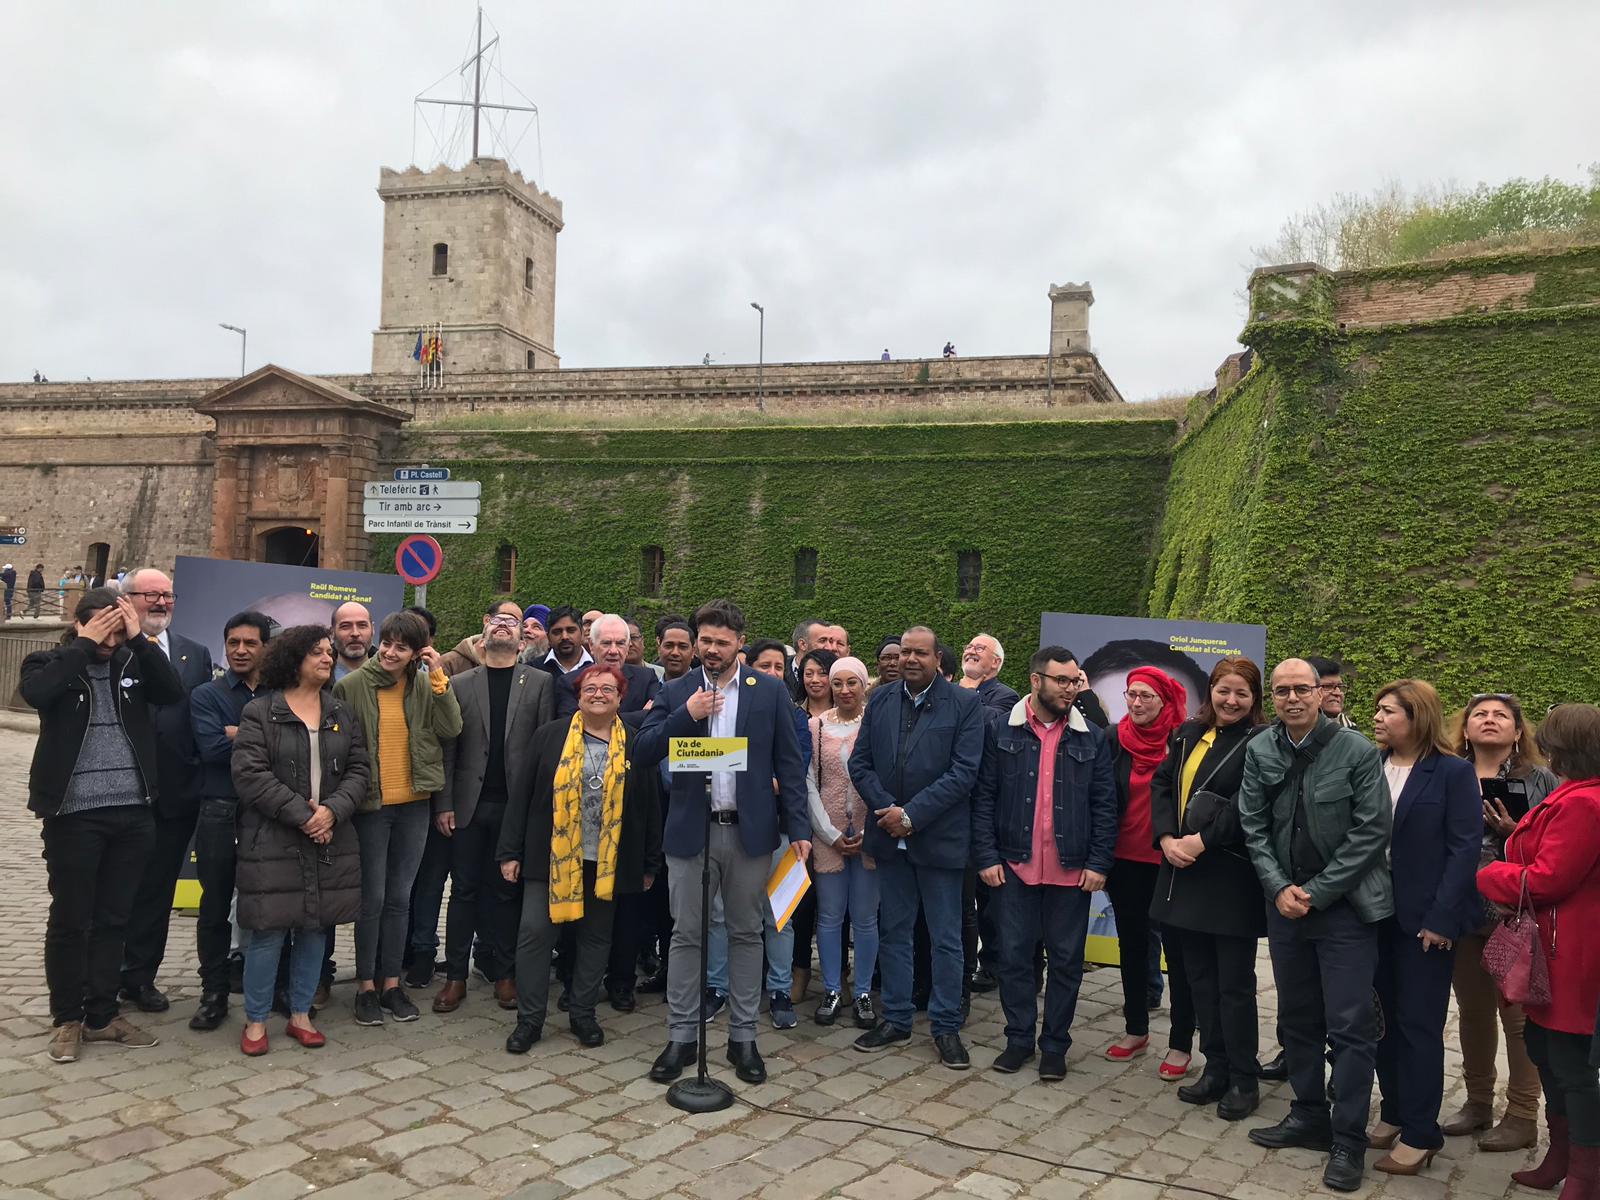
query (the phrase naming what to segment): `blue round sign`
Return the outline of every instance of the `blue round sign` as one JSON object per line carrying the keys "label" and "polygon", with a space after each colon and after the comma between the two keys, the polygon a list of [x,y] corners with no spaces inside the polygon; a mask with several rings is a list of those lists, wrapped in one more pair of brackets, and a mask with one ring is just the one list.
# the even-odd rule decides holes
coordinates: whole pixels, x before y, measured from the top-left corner
{"label": "blue round sign", "polygon": [[396,571],[404,581],[414,586],[430,584],[440,573],[443,563],[442,547],[436,539],[427,535],[410,535],[403,539],[396,551],[395,560]]}

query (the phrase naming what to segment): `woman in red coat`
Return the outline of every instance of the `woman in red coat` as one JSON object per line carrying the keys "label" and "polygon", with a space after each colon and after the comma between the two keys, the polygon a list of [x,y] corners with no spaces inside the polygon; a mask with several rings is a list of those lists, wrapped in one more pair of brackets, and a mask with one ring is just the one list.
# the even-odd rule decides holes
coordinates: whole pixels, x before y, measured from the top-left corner
{"label": "woman in red coat", "polygon": [[1552,710],[1537,734],[1538,745],[1563,783],[1519,822],[1506,844],[1506,861],[1490,863],[1478,872],[1478,888],[1486,898],[1508,912],[1516,909],[1524,880],[1549,968],[1551,1003],[1526,1006],[1525,1042],[1544,1089],[1551,1147],[1538,1168],[1513,1173],[1513,1179],[1528,1187],[1551,1189],[1564,1178],[1561,1200],[1600,1200],[1600,1070],[1589,1062],[1600,993],[1600,939],[1591,934],[1600,924],[1600,707],[1567,703]]}

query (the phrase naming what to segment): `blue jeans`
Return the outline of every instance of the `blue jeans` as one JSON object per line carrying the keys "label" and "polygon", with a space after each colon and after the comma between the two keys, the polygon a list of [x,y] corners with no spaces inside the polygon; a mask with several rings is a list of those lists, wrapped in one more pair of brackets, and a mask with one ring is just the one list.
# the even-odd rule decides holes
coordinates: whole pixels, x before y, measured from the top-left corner
{"label": "blue jeans", "polygon": [[878,955],[878,924],[879,890],[876,870],[868,869],[859,856],[845,858],[843,869],[832,873],[817,872],[814,877],[817,905],[816,936],[825,992],[841,992],[843,951],[842,927],[846,914],[850,917],[855,947],[853,992],[858,995],[870,992]]}
{"label": "blue jeans", "polygon": [[919,897],[924,911],[931,945],[931,992],[928,1009],[933,1036],[958,1032],[962,1023],[960,1008],[964,974],[962,931],[963,869],[914,866],[905,851],[899,850],[876,859],[880,897],[880,993],[885,1021],[899,1031],[910,1031],[913,1020],[913,943]]}
{"label": "blue jeans", "polygon": [[246,1019],[251,1022],[264,1022],[271,1013],[279,962],[285,937],[292,936],[288,987],[291,1013],[307,1013],[320,980],[326,944],[323,931],[319,929],[249,931],[244,956],[244,999]]}
{"label": "blue jeans", "polygon": [[1002,885],[991,895],[990,906],[995,913],[1000,942],[996,966],[1001,1002],[1006,1018],[1005,1034],[1008,1046],[1033,1052],[1038,1012],[1034,959],[1037,943],[1044,941],[1048,966],[1042,1029],[1038,1030],[1037,1047],[1045,1053],[1066,1054],[1072,1043],[1071,1030],[1081,985],[1091,894],[1076,887],[1052,885],[1030,886],[1022,882],[1007,864]]}
{"label": "blue jeans", "polygon": [[[766,962],[765,991],[789,993],[792,983],[794,944],[794,924],[792,918],[782,931],[775,930],[770,905],[763,899],[763,934]],[[713,896],[706,958],[707,964],[707,986],[726,994],[728,990],[728,943],[720,893]],[[788,848],[788,837],[783,837],[773,859],[774,865]]]}
{"label": "blue jeans", "polygon": [[357,813],[354,822],[360,849],[362,885],[360,914],[355,926],[357,980],[381,980],[399,977],[411,913],[412,889],[424,851],[431,822],[430,802],[425,800],[384,806],[375,812]]}

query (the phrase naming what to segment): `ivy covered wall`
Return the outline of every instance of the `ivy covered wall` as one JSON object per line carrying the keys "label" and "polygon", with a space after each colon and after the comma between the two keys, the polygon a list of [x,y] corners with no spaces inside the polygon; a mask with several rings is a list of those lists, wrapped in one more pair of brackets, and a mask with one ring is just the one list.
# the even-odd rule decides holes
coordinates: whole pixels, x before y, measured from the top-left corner
{"label": "ivy covered wall", "polygon": [[[477,628],[483,605],[495,592],[497,555],[503,543],[516,550],[515,593],[523,602],[572,603],[653,616],[727,594],[746,610],[753,634],[785,637],[801,617],[818,615],[847,625],[856,650],[869,656],[881,636],[921,620],[956,647],[978,631],[990,631],[1012,650],[1004,676],[1021,685],[1043,611],[1133,612],[1140,606],[1176,426],[1168,421],[1130,420],[873,427],[448,433],[411,433],[397,452],[397,462],[449,463],[455,478],[483,481],[479,534],[444,538],[447,568],[427,594],[447,642]],[[979,551],[983,570],[976,600],[958,599],[958,553]],[[796,595],[795,555],[803,547],[817,551],[814,599]],[[641,559],[648,545],[664,550],[661,595],[647,595]],[[375,539],[371,560],[383,570],[398,538]]]}
{"label": "ivy covered wall", "polygon": [[[1536,714],[1558,699],[1600,699],[1600,694],[1600,401],[1600,308],[1593,307],[1595,253],[1522,257],[1517,266],[1535,271],[1534,298],[1557,306],[1523,311],[1465,312],[1419,323],[1355,327],[1334,322],[1326,304],[1326,283],[1313,281],[1299,306],[1258,302],[1242,339],[1256,351],[1256,367],[1176,446],[1147,605],[1152,614],[1267,623],[1271,658],[1316,652],[1344,658],[1360,673],[1351,706],[1360,715],[1384,681],[1413,673],[1436,682],[1450,708],[1477,691],[1516,690]],[[1419,280],[1449,276],[1435,264],[1415,270]],[[1360,286],[1360,273],[1345,273],[1341,287]]]}

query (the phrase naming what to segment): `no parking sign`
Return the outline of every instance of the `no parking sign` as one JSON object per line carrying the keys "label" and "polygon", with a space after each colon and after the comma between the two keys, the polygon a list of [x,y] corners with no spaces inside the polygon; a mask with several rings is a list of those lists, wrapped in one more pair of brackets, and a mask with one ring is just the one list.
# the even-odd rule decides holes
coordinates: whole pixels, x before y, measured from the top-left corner
{"label": "no parking sign", "polygon": [[436,578],[442,569],[443,561],[442,547],[436,539],[427,535],[410,535],[403,539],[397,548],[395,556],[395,570],[404,581],[413,585],[417,590],[416,603],[420,606],[425,604],[426,586]]}

